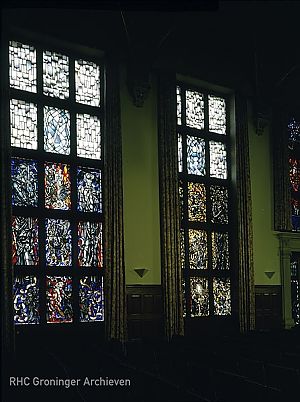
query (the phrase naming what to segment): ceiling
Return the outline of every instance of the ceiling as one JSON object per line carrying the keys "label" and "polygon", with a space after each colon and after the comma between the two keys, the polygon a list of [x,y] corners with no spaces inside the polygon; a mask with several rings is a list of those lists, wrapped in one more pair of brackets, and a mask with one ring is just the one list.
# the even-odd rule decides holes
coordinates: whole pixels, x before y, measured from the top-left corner
{"label": "ceiling", "polygon": [[168,68],[222,85],[236,88],[243,87],[250,93],[258,90],[263,98],[269,98],[281,93],[296,95],[300,76],[299,30],[300,2],[296,1],[219,1],[215,10],[205,11],[199,7],[185,7],[184,2],[178,7],[159,9],[149,6],[143,10],[126,7],[126,3],[116,2],[110,7],[108,2],[103,7],[103,2],[93,3],[75,2],[76,6],[61,7],[5,7],[2,11],[3,16],[8,25],[21,27],[85,45],[98,48],[117,55],[122,60],[126,60],[131,50],[136,56],[136,60],[145,58],[152,68]]}

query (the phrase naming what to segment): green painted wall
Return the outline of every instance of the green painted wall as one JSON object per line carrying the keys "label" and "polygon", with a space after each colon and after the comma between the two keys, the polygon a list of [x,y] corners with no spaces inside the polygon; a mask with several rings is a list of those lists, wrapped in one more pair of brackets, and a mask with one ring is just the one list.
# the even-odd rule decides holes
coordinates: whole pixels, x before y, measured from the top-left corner
{"label": "green painted wall", "polygon": [[[148,97],[143,107],[139,108],[133,105],[125,81],[125,71],[124,68],[121,72],[121,109],[123,153],[123,177],[124,199],[124,225],[126,284],[160,284],[161,276],[160,243],[159,198],[158,161],[157,128],[156,93],[156,83],[151,81],[151,89]],[[132,270],[137,267],[150,269],[142,279]]]}
{"label": "green painted wall", "polygon": [[[272,160],[270,138],[270,133],[268,128],[265,129],[263,134],[258,136],[255,131],[252,123],[252,119],[250,116],[249,123],[250,168],[251,180],[252,202],[253,235],[255,282],[258,285],[273,285],[280,284],[280,266],[279,243],[273,230],[273,189]],[[271,279],[266,276],[265,271],[274,271],[275,273]]]}

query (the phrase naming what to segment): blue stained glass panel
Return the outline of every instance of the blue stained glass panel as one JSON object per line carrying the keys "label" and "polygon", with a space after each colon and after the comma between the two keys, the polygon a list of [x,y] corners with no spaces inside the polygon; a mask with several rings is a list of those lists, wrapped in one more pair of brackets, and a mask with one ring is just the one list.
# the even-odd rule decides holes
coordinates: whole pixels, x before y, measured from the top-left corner
{"label": "blue stained glass panel", "polygon": [[47,106],[44,106],[44,151],[49,152],[70,155],[70,116],[69,112],[65,110]]}
{"label": "blue stained glass panel", "polygon": [[81,167],[77,171],[77,183],[78,205],[78,211],[87,212],[102,212],[101,186],[101,170],[96,169]]}
{"label": "blue stained glass panel", "polygon": [[205,175],[206,171],[205,164],[205,141],[200,138],[192,136],[187,136],[187,166],[188,174],[201,175]]}
{"label": "blue stained glass panel", "polygon": [[38,204],[38,190],[37,167],[37,162],[33,160],[30,160],[18,158],[12,158],[11,163],[11,173],[12,195],[12,205],[17,206],[31,206],[36,207]]}
{"label": "blue stained glass panel", "polygon": [[14,321],[15,324],[38,324],[40,319],[39,312],[39,288],[37,278],[33,276],[27,276],[23,277],[19,277],[15,278],[13,288]]}
{"label": "blue stained glass panel", "polygon": [[72,248],[71,241],[71,237],[70,222],[66,220],[58,219],[46,219],[46,263],[51,266],[71,266],[71,252]]}
{"label": "blue stained glass panel", "polygon": [[80,315],[80,322],[89,322],[104,321],[104,306],[103,283],[103,279],[95,277],[86,277],[80,279],[79,291]]}
{"label": "blue stained glass panel", "polygon": [[68,323],[73,321],[72,296],[72,281],[71,277],[61,276],[47,276],[46,285],[47,307],[47,323]]}

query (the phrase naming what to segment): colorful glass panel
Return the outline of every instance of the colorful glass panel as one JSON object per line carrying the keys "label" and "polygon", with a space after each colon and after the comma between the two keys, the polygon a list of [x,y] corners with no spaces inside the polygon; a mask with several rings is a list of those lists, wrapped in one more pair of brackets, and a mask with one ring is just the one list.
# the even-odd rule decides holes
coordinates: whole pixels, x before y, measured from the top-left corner
{"label": "colorful glass panel", "polygon": [[230,279],[228,278],[224,279],[220,278],[213,278],[213,287],[214,309],[214,314],[217,315],[230,315],[231,313],[231,307],[230,284]]}
{"label": "colorful glass panel", "polygon": [[211,131],[220,134],[226,134],[226,110],[225,99],[220,97],[217,97],[212,95],[208,95],[208,99],[209,121],[209,131]]}
{"label": "colorful glass panel", "polygon": [[79,292],[80,314],[80,322],[89,322],[104,321],[104,306],[103,283],[103,279],[95,277],[87,277],[80,279]]}
{"label": "colorful glass panel", "polygon": [[300,143],[300,123],[295,121],[295,120],[293,117],[288,124],[288,128],[289,146],[293,150],[296,143]]}
{"label": "colorful glass panel", "polygon": [[38,189],[37,166],[37,162],[33,160],[17,158],[12,158],[11,163],[11,174],[12,196],[12,206],[31,206],[36,207],[38,204]]}
{"label": "colorful glass panel", "polygon": [[20,100],[12,99],[10,102],[10,118],[11,140],[11,144],[13,147],[17,147],[36,150],[38,145],[37,138],[37,108],[36,104],[30,103]]}
{"label": "colorful glass panel", "polygon": [[76,102],[87,104],[93,106],[100,106],[100,70],[99,66],[92,62],[81,60],[75,60],[75,75],[76,97]]}
{"label": "colorful glass panel", "polygon": [[44,106],[44,150],[47,152],[63,154],[68,155],[70,154],[70,113],[65,110],[47,106]]}
{"label": "colorful glass panel", "polygon": [[298,192],[300,188],[300,160],[295,158],[289,158],[289,162],[290,172],[289,170],[290,181],[293,191]]}
{"label": "colorful glass panel", "polygon": [[87,212],[102,212],[101,184],[101,171],[97,169],[88,168],[84,167],[77,168],[77,182],[78,206],[78,211]]}
{"label": "colorful glass panel", "polygon": [[212,265],[213,269],[223,270],[225,269],[229,269],[229,240],[228,233],[226,233],[212,232]]}
{"label": "colorful glass panel", "polygon": [[47,323],[67,323],[73,321],[73,313],[71,297],[72,297],[72,281],[71,277],[61,276],[47,276],[46,285],[47,307]]}
{"label": "colorful glass panel", "polygon": [[199,230],[189,229],[189,261],[190,269],[207,269],[208,260],[207,245],[207,233],[203,230]]}
{"label": "colorful glass panel", "polygon": [[292,210],[292,229],[295,231],[300,231],[300,199],[292,196],[291,202]]}
{"label": "colorful glass panel", "polygon": [[183,157],[182,140],[182,135],[178,134],[178,166],[179,172],[182,172],[183,170]]}
{"label": "colorful glass panel", "polygon": [[211,141],[209,142],[210,156],[210,176],[213,177],[222,179],[226,179],[227,177],[227,157],[226,148],[225,144],[219,142]]}
{"label": "colorful glass panel", "polygon": [[78,222],[78,262],[79,266],[85,266],[102,267],[102,224],[98,222]]}
{"label": "colorful glass panel", "polygon": [[71,242],[71,237],[70,222],[66,220],[58,219],[46,219],[46,261],[47,265],[54,266],[71,266],[71,251],[72,247]]}
{"label": "colorful glass panel", "polygon": [[77,156],[81,157],[93,159],[101,159],[101,146],[100,123],[100,119],[95,116],[91,116],[87,114],[77,114]]}
{"label": "colorful glass panel", "polygon": [[178,85],[176,88],[177,104],[177,124],[180,125],[182,124],[182,116],[181,107],[182,109],[181,102],[181,89]]}
{"label": "colorful glass panel", "polygon": [[188,174],[199,175],[205,175],[206,171],[205,166],[205,142],[203,139],[192,136],[187,136],[187,168]]}
{"label": "colorful glass panel", "polygon": [[14,317],[14,324],[38,324],[40,319],[39,312],[39,288],[37,278],[33,276],[26,276],[24,277],[16,277],[14,281],[13,290]]}
{"label": "colorful glass panel", "polygon": [[45,165],[45,208],[52,209],[59,209],[66,210],[70,209],[71,205],[71,186],[69,170],[69,166],[64,164],[58,163],[47,162]]}
{"label": "colorful glass panel", "polygon": [[205,278],[201,278],[191,277],[190,280],[191,302],[191,317],[208,316],[209,314],[209,297],[208,280]]}
{"label": "colorful glass panel", "polygon": [[188,216],[190,221],[195,221],[206,222],[206,190],[204,184],[198,183],[188,182]]}
{"label": "colorful glass panel", "polygon": [[67,56],[57,53],[49,51],[43,51],[43,91],[45,95],[58,98],[65,99],[69,97],[69,59]]}
{"label": "colorful glass panel", "polygon": [[193,128],[199,129],[203,129],[204,127],[204,95],[196,91],[192,91],[188,90],[186,92],[186,125]]}
{"label": "colorful glass panel", "polygon": [[212,222],[215,223],[227,224],[228,222],[228,189],[225,187],[212,185],[210,188],[210,193],[212,213]]}
{"label": "colorful glass panel", "polygon": [[9,74],[10,86],[17,89],[24,91],[33,92],[37,92],[37,82],[36,51],[34,47],[14,41],[9,41]]}
{"label": "colorful glass panel", "polygon": [[38,232],[38,222],[37,218],[25,217],[20,216],[16,216],[12,218],[12,265],[38,265],[39,261],[39,255]]}

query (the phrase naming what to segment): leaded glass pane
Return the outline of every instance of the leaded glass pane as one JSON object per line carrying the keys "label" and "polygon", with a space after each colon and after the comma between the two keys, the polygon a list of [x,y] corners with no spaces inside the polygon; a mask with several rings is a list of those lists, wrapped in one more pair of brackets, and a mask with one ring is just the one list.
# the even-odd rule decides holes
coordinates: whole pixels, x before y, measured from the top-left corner
{"label": "leaded glass pane", "polygon": [[33,276],[26,276],[24,277],[16,277],[14,281],[13,290],[14,317],[14,324],[38,324],[40,319],[39,314],[39,288],[37,278]]}
{"label": "leaded glass pane", "polygon": [[300,160],[299,160],[295,158],[289,158],[289,169],[290,183],[292,187],[293,191],[298,192],[300,189]]}
{"label": "leaded glass pane", "polygon": [[54,266],[71,266],[71,251],[72,247],[71,242],[71,237],[70,222],[66,220],[58,219],[46,219],[46,261],[47,265]]}
{"label": "leaded glass pane", "polygon": [[52,209],[60,209],[67,210],[71,208],[71,184],[70,179],[69,166],[61,163],[45,162],[45,208]]}
{"label": "leaded glass pane", "polygon": [[183,170],[183,157],[182,140],[182,135],[178,134],[178,166],[179,172],[182,172]]}
{"label": "leaded glass pane", "polygon": [[93,159],[101,159],[101,144],[100,123],[100,119],[95,116],[91,116],[87,114],[77,114],[77,156],[81,157]]}
{"label": "leaded glass pane", "polygon": [[47,276],[46,284],[47,306],[47,323],[67,323],[73,321],[73,313],[71,297],[72,297],[72,281],[71,277],[61,276]]}
{"label": "leaded glass pane", "polygon": [[88,168],[84,167],[77,168],[77,183],[78,205],[78,211],[87,212],[102,212],[101,184],[101,171],[97,169]]}
{"label": "leaded glass pane", "polygon": [[223,270],[225,269],[229,269],[229,242],[228,233],[226,233],[212,232],[212,265],[213,269]]}
{"label": "leaded glass pane", "polygon": [[99,66],[92,62],[88,62],[83,60],[75,60],[75,75],[76,97],[76,102],[87,104],[93,106],[100,106],[100,70]]}
{"label": "leaded glass pane", "polygon": [[44,150],[47,152],[63,154],[68,155],[70,154],[70,113],[65,110],[47,106],[44,106]]}
{"label": "leaded glass pane", "polygon": [[49,51],[43,51],[43,93],[48,96],[62,98],[60,99],[65,99],[69,97],[69,59],[67,56],[57,53]]}
{"label": "leaded glass pane", "polygon": [[205,175],[206,171],[205,166],[205,142],[203,139],[192,136],[187,136],[187,168],[188,174],[201,175]]}
{"label": "leaded glass pane", "polygon": [[212,96],[214,95],[209,95],[208,97],[209,113],[209,131],[215,132],[219,134],[226,134],[226,110],[225,99],[220,97]]}
{"label": "leaded glass pane", "polygon": [[12,158],[11,163],[11,173],[12,195],[12,206],[31,206],[36,207],[38,204],[38,189],[37,166],[37,162],[33,160],[17,158]]}
{"label": "leaded glass pane", "polygon": [[177,124],[180,125],[182,124],[181,109],[181,89],[178,85],[176,88],[177,104]]}
{"label": "leaded glass pane", "polygon": [[191,277],[190,280],[191,302],[191,317],[208,316],[209,314],[209,297],[208,280],[205,278],[201,278]]}
{"label": "leaded glass pane", "polygon": [[37,82],[36,51],[34,47],[14,41],[9,41],[9,72],[10,86],[17,89],[30,92],[36,92],[37,88]]}
{"label": "leaded glass pane", "polygon": [[188,216],[190,221],[197,221],[206,222],[206,190],[204,184],[198,183],[188,182]]}
{"label": "leaded glass pane", "polygon": [[10,102],[10,117],[11,139],[11,146],[23,148],[36,150],[38,145],[37,138],[37,108],[36,104],[30,103],[20,100],[12,99]]}
{"label": "leaded glass pane", "polygon": [[183,303],[183,317],[186,317],[186,290],[185,281],[182,277],[182,281],[181,283],[182,287]]}
{"label": "leaded glass pane", "polygon": [[204,95],[196,91],[192,91],[188,90],[186,92],[186,125],[197,129],[203,129],[204,127]]}
{"label": "leaded glass pane", "polygon": [[212,222],[215,223],[227,224],[228,222],[228,191],[226,187],[212,185],[210,188],[210,193],[212,213]]}
{"label": "leaded glass pane", "polygon": [[104,321],[104,306],[103,283],[103,279],[95,277],[87,277],[80,279],[79,292],[80,314],[80,322],[89,322]]}
{"label": "leaded glass pane", "polygon": [[289,147],[293,150],[295,142],[296,143],[300,143],[300,123],[295,121],[295,120],[293,117],[288,124],[289,145]]}
{"label": "leaded glass pane", "polygon": [[182,181],[179,181],[179,200],[180,216],[181,220],[183,220],[184,216],[184,198],[183,189],[183,185]]}
{"label": "leaded glass pane", "polygon": [[217,315],[230,315],[231,313],[231,308],[230,285],[230,280],[229,278],[225,279],[219,278],[213,278],[213,287],[214,309],[214,314]]}
{"label": "leaded glass pane", "polygon": [[97,223],[91,222],[78,222],[78,262],[79,266],[85,266],[102,267],[102,224],[98,222]]}
{"label": "leaded glass pane", "polygon": [[210,176],[213,177],[222,179],[226,179],[227,177],[227,157],[226,148],[225,144],[219,142],[211,141],[209,142],[210,154]]}
{"label": "leaded glass pane", "polygon": [[190,269],[207,269],[208,260],[207,247],[207,234],[204,230],[199,230],[189,229],[189,259]]}
{"label": "leaded glass pane", "polygon": [[300,231],[300,200],[292,196],[291,202],[292,210],[292,229],[295,231]]}
{"label": "leaded glass pane", "polygon": [[184,269],[185,267],[185,243],[184,230],[182,229],[180,229],[180,250],[181,264],[181,268]]}
{"label": "leaded glass pane", "polygon": [[299,270],[298,263],[297,259],[294,259],[292,254],[290,267],[291,269],[291,294],[292,312],[292,316],[294,321],[296,325],[300,323],[300,297]]}
{"label": "leaded glass pane", "polygon": [[12,218],[12,265],[38,265],[39,261],[39,255],[38,232],[38,222],[37,218],[25,217],[20,216],[16,216]]}

